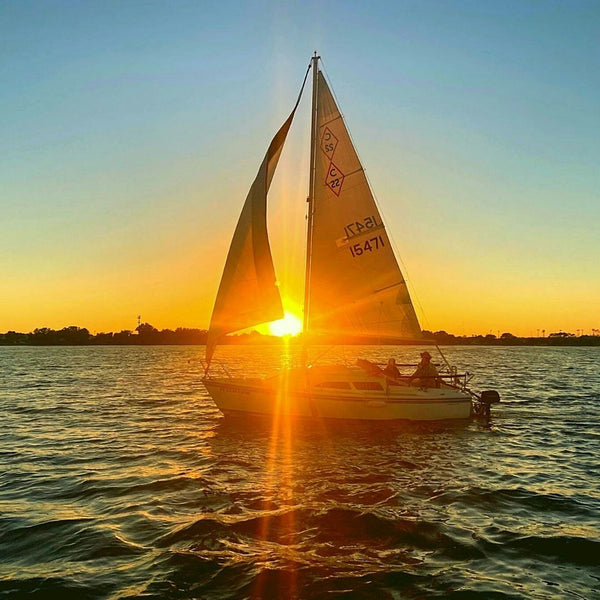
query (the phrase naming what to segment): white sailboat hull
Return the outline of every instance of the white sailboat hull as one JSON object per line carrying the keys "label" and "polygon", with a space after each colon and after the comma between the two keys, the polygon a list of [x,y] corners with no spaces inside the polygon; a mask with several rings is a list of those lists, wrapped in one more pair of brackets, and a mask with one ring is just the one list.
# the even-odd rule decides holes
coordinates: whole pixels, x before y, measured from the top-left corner
{"label": "white sailboat hull", "polygon": [[471,416],[472,402],[469,394],[448,386],[426,389],[408,385],[389,385],[385,378],[365,376],[360,370],[346,368],[334,371],[326,368],[315,376],[316,369],[303,376],[301,371],[290,371],[268,379],[220,378],[204,378],[203,383],[219,409],[226,415],[241,414],[267,415],[365,421],[391,421],[395,420],[428,421],[467,419]]}

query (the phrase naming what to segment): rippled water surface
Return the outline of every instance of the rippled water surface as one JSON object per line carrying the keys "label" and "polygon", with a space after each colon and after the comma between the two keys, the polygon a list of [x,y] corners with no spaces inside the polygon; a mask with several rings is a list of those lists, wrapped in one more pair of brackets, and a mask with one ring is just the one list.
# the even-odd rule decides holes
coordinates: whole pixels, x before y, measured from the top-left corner
{"label": "rippled water surface", "polygon": [[[536,598],[600,598],[600,349],[588,348],[448,348],[449,361],[476,374],[471,385],[476,389],[497,389],[502,397],[489,424],[478,422],[451,426],[435,424],[353,425],[301,421],[273,424],[254,420],[225,421],[201,386],[201,347],[75,347],[71,348],[0,348],[0,597],[65,598]],[[230,370],[251,373],[272,370],[286,360],[280,348],[228,347],[219,352]],[[371,347],[324,355],[322,360],[365,358],[383,359],[392,353],[402,362],[416,359],[419,349]]]}

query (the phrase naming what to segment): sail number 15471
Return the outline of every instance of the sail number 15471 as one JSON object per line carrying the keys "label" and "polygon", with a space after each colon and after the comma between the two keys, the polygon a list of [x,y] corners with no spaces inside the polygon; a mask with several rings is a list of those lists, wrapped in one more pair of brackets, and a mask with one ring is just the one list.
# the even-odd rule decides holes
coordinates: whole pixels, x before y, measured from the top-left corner
{"label": "sail number 15471", "polygon": [[370,238],[361,242],[356,243],[349,247],[349,250],[352,256],[355,257],[360,256],[366,252],[371,252],[385,246],[385,243],[381,235],[376,237]]}
{"label": "sail number 15471", "polygon": [[345,235],[349,238],[359,235],[367,230],[374,229],[381,227],[382,225],[381,221],[377,220],[376,216],[369,216],[359,220],[348,224],[344,227],[344,231]]}

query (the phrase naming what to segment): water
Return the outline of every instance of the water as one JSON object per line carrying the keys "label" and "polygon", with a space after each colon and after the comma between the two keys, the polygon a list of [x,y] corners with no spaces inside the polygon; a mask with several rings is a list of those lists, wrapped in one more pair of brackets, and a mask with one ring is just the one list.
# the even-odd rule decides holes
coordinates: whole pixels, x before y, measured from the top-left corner
{"label": "water", "polygon": [[[414,598],[600,598],[600,376],[598,348],[450,348],[445,352],[453,364],[478,373],[472,384],[475,389],[498,389],[503,397],[488,425],[480,422],[450,426],[408,424],[360,426],[297,422],[274,428],[263,422],[225,421],[202,389],[198,347],[139,347],[5,348],[0,348],[0,598],[8,598]],[[277,348],[228,347],[221,352],[230,369],[251,372],[274,368],[284,360]],[[361,355],[384,360],[390,348],[364,348]],[[394,350],[400,362],[418,357],[418,348]],[[345,349],[347,361],[360,349]]]}

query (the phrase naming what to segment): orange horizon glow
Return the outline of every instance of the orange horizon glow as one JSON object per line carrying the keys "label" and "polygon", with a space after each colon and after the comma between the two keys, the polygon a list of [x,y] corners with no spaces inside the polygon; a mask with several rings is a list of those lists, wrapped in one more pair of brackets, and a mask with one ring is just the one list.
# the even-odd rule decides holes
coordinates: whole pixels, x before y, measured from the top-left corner
{"label": "orange horizon glow", "polygon": [[[4,135],[1,256],[0,333],[81,327],[93,334],[136,330],[138,317],[158,329],[208,329],[232,235],[270,140],[289,114],[313,48],[322,55],[396,254],[422,329],[463,336],[511,333],[519,337],[541,337],[561,331],[595,336],[600,328],[600,248],[597,162],[600,155],[600,138],[591,124],[597,119],[598,88],[577,71],[596,47],[586,9],[516,11],[528,36],[512,25],[517,2],[491,10],[424,3],[399,17],[389,3],[377,3],[369,11],[389,46],[381,55],[373,27],[364,27],[364,11],[357,3],[344,6],[344,27],[336,30],[336,44],[320,20],[290,4],[254,3],[250,30],[246,12],[192,2],[185,11],[171,11],[165,3],[146,4],[142,23],[128,3],[120,3],[108,19],[94,19],[94,3],[54,4],[43,20],[32,18],[34,4],[13,2],[7,14],[14,40],[27,40],[27,52],[16,42],[4,55],[8,68],[3,89]],[[308,81],[269,188],[267,221],[270,248],[285,308],[301,317],[306,277],[307,214],[311,167],[311,85]],[[225,58],[188,67],[190,48],[202,53],[205,44],[225,49]],[[436,28],[439,14],[465,30],[490,31],[484,52],[477,52],[479,37],[455,35],[456,27]],[[308,48],[293,35],[279,35],[288,19],[312,41]],[[348,67],[368,64],[372,78],[366,86],[360,70]],[[405,52],[406,36],[398,28],[410,33],[415,52]],[[557,35],[569,50],[555,57]],[[149,34],[161,42],[143,52]],[[189,23],[206,23],[205,36]],[[115,39],[114,51],[106,52],[106,38]],[[452,73],[460,73],[460,86],[453,83]],[[507,51],[522,58],[509,61]],[[268,324],[256,330],[271,333]]]}

